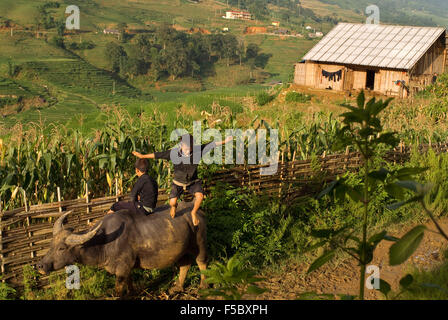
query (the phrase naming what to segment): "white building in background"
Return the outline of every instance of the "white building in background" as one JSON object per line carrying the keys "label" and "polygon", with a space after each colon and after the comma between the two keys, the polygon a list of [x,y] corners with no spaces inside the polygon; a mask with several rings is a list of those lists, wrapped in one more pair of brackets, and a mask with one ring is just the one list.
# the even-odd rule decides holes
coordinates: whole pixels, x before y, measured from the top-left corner
{"label": "white building in background", "polygon": [[222,17],[226,19],[241,20],[250,20],[252,19],[252,15],[248,12],[242,11],[226,11],[226,15]]}
{"label": "white building in background", "polygon": [[111,29],[104,29],[103,32],[105,34],[112,34],[117,35],[119,34],[119,30]]}

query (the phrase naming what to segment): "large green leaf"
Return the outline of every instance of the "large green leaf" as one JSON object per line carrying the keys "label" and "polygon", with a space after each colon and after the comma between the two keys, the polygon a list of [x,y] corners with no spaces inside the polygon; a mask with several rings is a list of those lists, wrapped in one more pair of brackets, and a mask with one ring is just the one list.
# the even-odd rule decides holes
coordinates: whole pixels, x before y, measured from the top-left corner
{"label": "large green leaf", "polygon": [[259,287],[255,285],[252,285],[247,288],[247,293],[252,294],[258,295],[263,293],[267,291],[267,289],[264,289]]}
{"label": "large green leaf", "polygon": [[380,279],[380,288],[378,290],[384,294],[387,298],[389,292],[391,291],[391,287],[389,283],[382,279]]}
{"label": "large green leaf", "polygon": [[316,270],[329,261],[335,256],[335,251],[333,250],[325,252],[322,256],[321,256],[314,261],[310,266],[307,272],[308,273],[310,273]]}
{"label": "large green leaf", "polygon": [[403,206],[404,205],[414,202],[416,202],[422,199],[422,196],[418,196],[414,197],[405,201],[398,202],[387,206],[388,209],[391,210],[395,210]]}
{"label": "large green leaf", "polygon": [[385,235],[386,237],[387,231],[385,230],[382,231],[374,235],[369,238],[368,242],[373,243],[377,243],[384,239]]}
{"label": "large green leaf", "polygon": [[409,179],[411,176],[420,174],[426,171],[427,171],[428,168],[416,167],[407,167],[409,168],[404,168],[400,169],[395,172],[395,177],[400,180]]}
{"label": "large green leaf", "polygon": [[401,279],[399,283],[401,284],[399,285],[405,289],[411,285],[413,281],[414,280],[412,275],[410,274],[408,274],[402,278]]}
{"label": "large green leaf", "polygon": [[318,194],[316,198],[319,199],[320,199],[324,196],[330,193],[340,182],[339,180],[334,180],[336,181],[333,181],[323,190]]}
{"label": "large green leaf", "polygon": [[393,198],[400,200],[402,200],[406,197],[405,196],[403,188],[394,183],[389,183],[391,184],[388,184],[384,187],[386,192]]}
{"label": "large green leaf", "polygon": [[399,240],[390,247],[389,254],[389,263],[391,266],[398,265],[406,261],[415,251],[418,247],[420,243],[423,238],[426,227],[423,225],[419,225],[411,230]]}
{"label": "large green leaf", "polygon": [[379,169],[381,170],[376,171],[372,171],[369,173],[369,177],[374,179],[377,180],[382,181],[384,182],[386,180],[387,176],[390,172],[386,169],[384,168]]}

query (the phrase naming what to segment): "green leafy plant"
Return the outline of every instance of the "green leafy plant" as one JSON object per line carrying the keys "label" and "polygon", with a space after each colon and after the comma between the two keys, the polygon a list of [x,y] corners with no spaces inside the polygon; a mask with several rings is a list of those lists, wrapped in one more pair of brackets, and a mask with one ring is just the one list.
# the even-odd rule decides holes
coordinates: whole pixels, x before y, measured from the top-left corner
{"label": "green leafy plant", "polygon": [[288,102],[305,103],[311,100],[311,96],[303,93],[291,91],[286,94],[285,101]]}
{"label": "green leafy plant", "polygon": [[227,300],[241,300],[245,295],[249,294],[258,295],[266,291],[256,284],[264,279],[255,276],[255,272],[245,269],[241,261],[236,256],[232,256],[226,263],[215,262],[208,270],[203,271],[206,277],[206,281],[215,287],[211,289],[205,289],[200,292],[203,297],[221,297]]}
{"label": "green leafy plant", "polygon": [[1,275],[0,277],[0,300],[10,300],[14,299],[15,293],[16,295],[16,290],[8,285],[8,284],[2,281],[1,280]]}
{"label": "green leafy plant", "polygon": [[[379,115],[389,104],[391,99],[384,101],[373,98],[367,102],[363,91],[357,97],[357,106],[342,105],[350,111],[341,114],[344,126],[338,130],[337,135],[336,149],[342,149],[348,146],[354,148],[360,153],[363,164],[360,174],[362,178],[361,184],[354,186],[348,183],[346,178],[339,178],[328,185],[316,198],[321,198],[326,195],[331,195],[338,199],[343,200],[348,197],[353,201],[360,204],[361,212],[355,212],[351,214],[360,214],[361,224],[351,223],[335,229],[329,229],[313,230],[312,235],[320,240],[312,248],[328,246],[324,253],[309,266],[308,273],[317,269],[335,257],[338,250],[343,251],[358,261],[360,269],[359,299],[364,299],[365,279],[366,267],[373,259],[374,250],[382,240],[397,241],[391,248],[391,263],[398,264],[404,262],[414,251],[421,240],[422,227],[415,229],[400,239],[388,235],[386,230],[373,234],[369,232],[368,216],[373,210],[372,206],[373,196],[380,186],[384,188],[390,197],[401,200],[400,205],[418,200],[420,196],[405,200],[407,189],[423,192],[425,188],[421,190],[412,179],[427,169],[417,167],[388,170],[384,168],[374,169],[382,146],[394,147],[399,143],[394,132],[384,132]],[[380,289],[387,293],[389,285],[381,279]],[[359,235],[358,229],[362,229]]]}
{"label": "green leafy plant", "polygon": [[275,95],[271,95],[267,92],[266,91],[262,91],[256,95],[256,103],[260,106],[266,105],[268,103],[275,99]]}
{"label": "green leafy plant", "polygon": [[22,280],[23,288],[23,292],[22,299],[27,300],[33,300],[37,298],[35,290],[37,289],[39,280],[39,274],[33,267],[29,265],[25,265],[23,268],[23,282]]}

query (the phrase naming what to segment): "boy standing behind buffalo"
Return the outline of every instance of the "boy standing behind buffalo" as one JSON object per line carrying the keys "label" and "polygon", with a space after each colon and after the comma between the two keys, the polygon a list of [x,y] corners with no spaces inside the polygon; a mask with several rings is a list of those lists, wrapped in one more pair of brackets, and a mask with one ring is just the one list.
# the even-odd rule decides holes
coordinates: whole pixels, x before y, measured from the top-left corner
{"label": "boy standing behind buffalo", "polygon": [[193,146],[193,136],[186,134],[181,137],[180,147],[164,151],[144,155],[135,151],[132,153],[139,158],[172,160],[174,164],[174,173],[169,202],[171,207],[170,214],[173,219],[175,216],[178,199],[185,191],[194,195],[195,199],[192,215],[193,224],[196,226],[200,223],[197,217],[197,212],[202,202],[204,196],[203,193],[202,182],[197,175],[197,169],[200,159],[207,153],[216,147],[231,141],[233,137],[228,137],[225,141],[213,142],[199,146]]}

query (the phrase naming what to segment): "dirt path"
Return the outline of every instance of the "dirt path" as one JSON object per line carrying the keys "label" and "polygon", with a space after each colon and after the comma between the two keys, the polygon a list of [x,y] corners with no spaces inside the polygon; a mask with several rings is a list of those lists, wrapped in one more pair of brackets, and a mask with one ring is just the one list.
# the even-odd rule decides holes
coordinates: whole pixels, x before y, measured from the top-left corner
{"label": "dirt path", "polygon": [[[305,292],[344,294],[358,295],[359,287],[359,267],[354,259],[346,259],[346,260],[328,264],[309,275],[306,274],[309,264],[301,264],[289,265],[282,270],[278,275],[272,276],[265,281],[262,286],[271,290],[259,296],[256,299],[296,299],[299,294]],[[389,258],[388,254],[390,246],[394,243],[387,241],[380,243],[375,251],[373,260],[371,264],[376,265],[380,268],[381,278],[388,282],[392,286],[392,290],[396,291],[399,287],[399,280],[408,273],[412,266],[422,269],[429,270],[438,265],[442,260],[444,250],[448,244],[446,240],[436,232],[436,228],[433,224],[429,222],[425,224],[428,228],[420,245],[412,257],[407,260],[404,264],[392,267],[388,264]],[[366,289],[366,299],[383,299],[382,294],[375,290],[370,290]],[[416,225],[412,225],[397,232],[390,232],[390,234],[400,237]],[[441,225],[444,230],[448,230],[448,218],[441,219]],[[267,278],[266,273],[263,277]]]}

